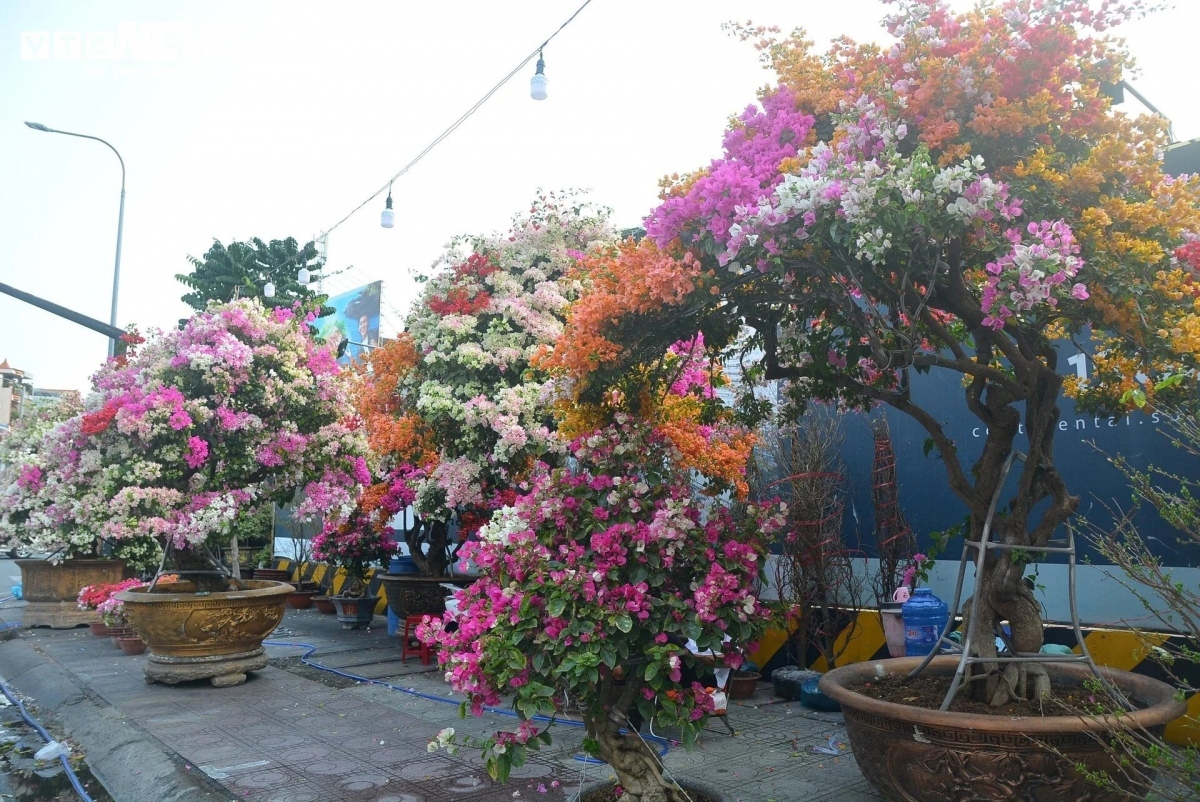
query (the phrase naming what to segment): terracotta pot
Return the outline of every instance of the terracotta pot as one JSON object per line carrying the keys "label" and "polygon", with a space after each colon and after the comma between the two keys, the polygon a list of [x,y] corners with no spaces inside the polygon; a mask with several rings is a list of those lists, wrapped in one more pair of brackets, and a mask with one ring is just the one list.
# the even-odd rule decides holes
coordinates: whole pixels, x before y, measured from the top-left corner
{"label": "terracotta pot", "polygon": [[351,597],[337,596],[332,596],[328,598],[335,606],[338,620],[342,625],[343,629],[356,629],[369,627],[373,619],[375,609],[379,600],[378,596]]}
{"label": "terracotta pot", "polygon": [[728,687],[729,691],[728,698],[735,700],[743,700],[751,698],[757,689],[758,684],[761,679],[761,674],[756,672],[735,672],[730,679]]}
{"label": "terracotta pot", "polygon": [[247,581],[248,589],[197,595],[192,583],[186,581],[157,585],[151,594],[146,587],[133,588],[118,594],[130,623],[148,644],[150,652],[144,668],[148,680],[173,684],[186,680],[209,679],[217,688],[245,683],[247,672],[266,667],[268,660],[261,642],[282,620],[287,595],[295,591],[290,584],[255,579]]}
{"label": "terracotta pot", "polygon": [[327,596],[319,595],[314,595],[312,600],[319,612],[323,614],[336,614],[336,606]]}
{"label": "terracotta pot", "polygon": [[70,628],[93,623],[95,611],[79,610],[77,602],[78,593],[85,585],[116,584],[123,580],[125,561],[100,559],[68,559],[57,565],[38,559],[17,559],[16,564],[20,567],[23,598],[27,603],[22,612],[22,622],[25,627],[44,626],[55,628]]}
{"label": "terracotta pot", "polygon": [[110,635],[109,627],[102,621],[93,621],[89,623],[89,628],[92,635],[99,637],[105,637]]}
{"label": "terracotta pot", "polygon": [[287,605],[294,609],[307,609],[311,607],[313,603],[313,598],[317,595],[317,590],[297,590],[287,595]]}
{"label": "terracotta pot", "polygon": [[427,577],[415,575],[385,575],[377,574],[376,578],[380,580],[386,594],[389,609],[403,622],[407,617],[417,615],[430,615],[439,616],[445,612],[445,600],[451,591],[443,586],[447,584],[465,588],[477,580],[473,577]]}
{"label": "terracotta pot", "polygon": [[[1129,798],[1122,792],[1104,792],[1088,783],[1074,767],[1081,763],[1120,781],[1124,776],[1097,737],[1111,728],[1130,729],[1141,727],[1160,736],[1166,724],[1186,713],[1187,704],[1175,699],[1175,688],[1149,677],[1105,669],[1105,674],[1123,693],[1145,707],[1116,719],[1096,720],[1074,715],[1038,717],[944,712],[872,699],[853,690],[876,676],[879,668],[890,675],[906,674],[920,664],[922,658],[901,658],[848,665],[823,675],[819,689],[841,705],[853,753],[865,777],[885,799],[915,802],[957,802],[964,799],[981,800],[1021,799],[1033,802],[1081,798],[1081,790],[1088,789],[1092,802],[1113,802]],[[1083,664],[1045,664],[1053,682],[1081,682],[1091,674]],[[958,663],[958,657],[936,657],[926,671],[936,676],[952,676]]]}
{"label": "terracotta pot", "polygon": [[121,637],[117,639],[119,646],[126,655],[139,655],[145,652],[147,645],[139,636],[135,636]]}
{"label": "terracotta pot", "polygon": [[119,626],[115,627],[108,627],[108,633],[111,639],[114,648],[121,648],[119,639],[123,637],[133,637],[137,635],[132,628],[128,626]]}

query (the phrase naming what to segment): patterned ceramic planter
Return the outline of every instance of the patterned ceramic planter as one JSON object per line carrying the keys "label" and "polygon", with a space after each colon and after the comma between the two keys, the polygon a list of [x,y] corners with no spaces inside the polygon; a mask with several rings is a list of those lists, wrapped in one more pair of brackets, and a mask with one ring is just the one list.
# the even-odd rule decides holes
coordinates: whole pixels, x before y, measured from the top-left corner
{"label": "patterned ceramic planter", "polygon": [[[1101,741],[1107,728],[1143,729],[1161,735],[1166,724],[1186,713],[1186,703],[1176,700],[1172,686],[1146,676],[1106,669],[1105,673],[1121,691],[1144,707],[1116,719],[1101,720],[1075,715],[1018,717],[940,711],[873,699],[854,690],[877,676],[878,668],[892,675],[905,675],[920,664],[922,658],[902,658],[853,664],[829,672],[820,679],[820,690],[841,705],[853,752],[863,774],[885,799],[918,802],[1018,799],[1034,802],[1081,799],[1080,790],[1087,789],[1091,802],[1113,802],[1130,798],[1123,792],[1109,792],[1090,786],[1075,768],[1081,763],[1093,771],[1105,771],[1118,780],[1124,776]],[[1053,682],[1082,682],[1091,672],[1081,664],[1045,664]],[[955,657],[938,657],[925,672],[933,676],[952,676],[959,660]]]}
{"label": "patterned ceramic planter", "polygon": [[338,620],[342,625],[343,629],[356,629],[369,627],[373,619],[375,609],[379,600],[378,596],[351,597],[339,596],[332,596],[328,598],[335,606]]}
{"label": "patterned ceramic planter", "polygon": [[148,644],[150,653],[145,665],[146,680],[174,684],[186,680],[208,679],[217,687],[238,685],[246,681],[246,672],[263,668],[269,662],[261,643],[282,620],[287,595],[295,590],[290,584],[272,581],[248,580],[247,589],[197,595],[191,582],[159,584],[151,594],[145,586],[118,593],[131,626]]}
{"label": "patterned ceramic planter", "polygon": [[15,561],[21,570],[23,597],[27,603],[22,612],[22,622],[25,627],[44,626],[55,628],[70,628],[93,623],[95,612],[78,608],[77,598],[80,590],[87,585],[120,583],[124,577],[125,563],[120,560],[96,559],[68,559],[56,565],[47,560],[33,559],[20,559]]}

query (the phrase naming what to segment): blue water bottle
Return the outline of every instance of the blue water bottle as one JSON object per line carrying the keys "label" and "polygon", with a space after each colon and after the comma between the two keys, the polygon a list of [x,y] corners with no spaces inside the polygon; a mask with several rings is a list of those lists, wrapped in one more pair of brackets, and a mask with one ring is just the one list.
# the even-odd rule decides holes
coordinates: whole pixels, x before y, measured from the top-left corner
{"label": "blue water bottle", "polygon": [[910,600],[901,607],[905,634],[905,656],[926,656],[937,648],[939,640],[948,620],[948,605],[934,595],[929,587],[916,588]]}

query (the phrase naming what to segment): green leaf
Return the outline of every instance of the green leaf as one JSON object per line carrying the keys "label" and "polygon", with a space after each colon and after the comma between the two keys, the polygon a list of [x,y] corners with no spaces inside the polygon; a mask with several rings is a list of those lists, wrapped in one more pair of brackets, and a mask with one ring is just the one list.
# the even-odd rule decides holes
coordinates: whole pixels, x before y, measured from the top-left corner
{"label": "green leaf", "polygon": [[644,678],[647,683],[651,682],[658,674],[660,669],[660,664],[656,662],[652,662],[645,667]]}
{"label": "green leaf", "polygon": [[933,438],[929,437],[924,439],[923,444],[923,456],[928,457],[935,446],[935,442]]}
{"label": "green leaf", "polygon": [[683,745],[686,751],[691,751],[694,749],[698,735],[698,729],[694,724],[688,723],[681,726],[681,736]]}
{"label": "green leaf", "polygon": [[520,768],[524,765],[526,756],[524,747],[514,745],[509,747],[509,751],[511,755],[510,763],[512,768]]}
{"label": "green leaf", "polygon": [[632,618],[627,614],[624,613],[617,616],[614,623],[619,630],[624,633],[628,633],[632,630],[633,624]]}
{"label": "green leaf", "polygon": [[561,617],[565,609],[566,604],[564,599],[561,597],[555,597],[550,599],[547,605],[547,613],[552,617]]}

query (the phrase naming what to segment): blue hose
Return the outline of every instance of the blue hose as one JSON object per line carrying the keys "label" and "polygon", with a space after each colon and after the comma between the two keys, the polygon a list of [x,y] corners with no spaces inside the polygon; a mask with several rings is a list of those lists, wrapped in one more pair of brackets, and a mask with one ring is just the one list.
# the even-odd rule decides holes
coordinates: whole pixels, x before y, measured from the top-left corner
{"label": "blue hose", "polygon": [[[49,733],[35,720],[27,712],[23,704],[11,691],[8,685],[0,679],[0,690],[9,701],[17,706],[25,722],[36,730],[47,743],[53,740]],[[70,765],[66,755],[60,755],[59,759],[73,788],[84,802],[95,802],[84,788]]]}
{"label": "blue hose", "polygon": [[[304,665],[334,674],[338,676],[367,684],[376,685],[423,699],[457,706],[461,704],[460,700],[420,692],[413,689],[401,687],[381,680],[367,678],[338,669],[328,667],[308,658],[317,651],[317,647],[306,643],[271,641],[264,641],[263,645],[272,646],[302,648],[308,650],[299,658]],[[535,715],[530,719],[535,721],[581,727],[585,726],[583,722],[566,719],[556,719],[541,715]],[[661,760],[669,750],[669,742],[657,735],[640,736],[644,740],[654,741],[663,745],[659,756]],[[491,707],[485,707],[487,712],[516,718],[520,718],[514,711]],[[576,755],[575,759],[581,762],[601,764],[605,762],[589,757]]]}

